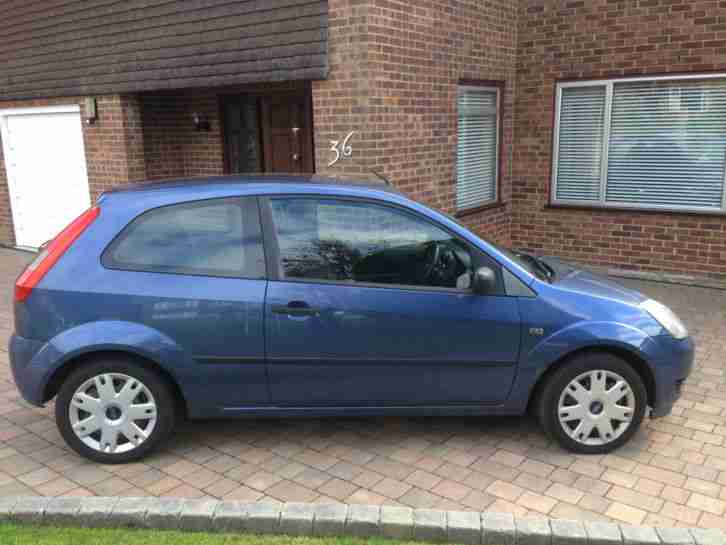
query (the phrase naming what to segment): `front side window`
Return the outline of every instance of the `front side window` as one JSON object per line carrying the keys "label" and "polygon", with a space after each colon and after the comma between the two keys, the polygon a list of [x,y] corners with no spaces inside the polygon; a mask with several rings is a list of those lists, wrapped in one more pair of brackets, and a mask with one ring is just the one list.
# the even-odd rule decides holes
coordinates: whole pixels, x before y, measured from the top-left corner
{"label": "front side window", "polygon": [[558,203],[658,209],[679,209],[697,211],[724,211],[724,177],[726,173],[726,78],[701,79],[618,80],[559,84],[553,182],[553,202]]}
{"label": "front side window", "polygon": [[396,208],[364,202],[309,198],[275,198],[270,201],[278,241],[282,272],[285,278],[390,285],[468,289],[472,268],[472,256],[466,245],[444,230],[426,221]]}
{"label": "front side window", "polygon": [[109,268],[151,272],[249,278],[264,278],[265,271],[258,210],[256,199],[229,198],[208,200],[162,207],[148,211],[131,222],[104,253],[103,262]]}
{"label": "front side window", "polygon": [[460,85],[458,89],[457,109],[458,119],[456,181],[456,206],[458,211],[464,211],[495,202],[498,198],[497,191],[499,152],[499,110],[500,92],[499,88]]}

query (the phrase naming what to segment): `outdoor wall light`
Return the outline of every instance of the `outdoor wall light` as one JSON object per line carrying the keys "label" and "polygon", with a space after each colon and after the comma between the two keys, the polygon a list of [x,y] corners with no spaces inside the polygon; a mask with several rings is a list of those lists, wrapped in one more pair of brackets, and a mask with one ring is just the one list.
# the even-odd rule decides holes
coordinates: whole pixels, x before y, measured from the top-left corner
{"label": "outdoor wall light", "polygon": [[201,115],[197,113],[192,114],[194,126],[197,131],[210,131],[210,122],[206,118]]}
{"label": "outdoor wall light", "polygon": [[97,112],[97,103],[95,97],[85,97],[85,120],[86,124],[91,125],[96,122],[98,117]]}

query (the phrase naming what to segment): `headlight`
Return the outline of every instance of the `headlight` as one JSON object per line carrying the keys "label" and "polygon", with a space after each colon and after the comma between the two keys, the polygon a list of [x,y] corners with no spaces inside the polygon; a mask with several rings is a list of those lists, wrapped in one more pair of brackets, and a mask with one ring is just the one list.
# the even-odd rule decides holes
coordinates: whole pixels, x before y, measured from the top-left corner
{"label": "headlight", "polygon": [[681,321],[671,309],[657,301],[650,299],[640,304],[640,307],[648,312],[664,328],[676,339],[683,339],[688,337],[688,331]]}

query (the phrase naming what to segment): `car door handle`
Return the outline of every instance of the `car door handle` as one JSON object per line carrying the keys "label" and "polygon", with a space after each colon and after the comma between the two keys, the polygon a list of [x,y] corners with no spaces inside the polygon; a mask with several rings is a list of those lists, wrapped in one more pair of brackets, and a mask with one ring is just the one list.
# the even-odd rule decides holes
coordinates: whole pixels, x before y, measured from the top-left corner
{"label": "car door handle", "polygon": [[311,307],[304,301],[292,301],[285,305],[271,305],[271,311],[276,314],[282,314],[292,316],[316,316],[320,313],[319,309]]}

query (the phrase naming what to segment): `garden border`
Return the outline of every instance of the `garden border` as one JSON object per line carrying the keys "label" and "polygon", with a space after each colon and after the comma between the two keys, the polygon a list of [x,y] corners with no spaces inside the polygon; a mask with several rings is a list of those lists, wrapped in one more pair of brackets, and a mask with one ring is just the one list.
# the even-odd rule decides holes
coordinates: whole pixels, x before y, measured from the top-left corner
{"label": "garden border", "polygon": [[697,529],[632,526],[613,523],[537,518],[521,518],[503,513],[451,511],[388,506],[296,503],[248,503],[210,499],[134,497],[32,497],[0,497],[0,521],[20,523],[99,528],[137,528],[221,532],[242,532],[304,536],[331,536],[378,537],[439,543],[443,542],[476,545],[726,545],[726,535],[718,529]]}

